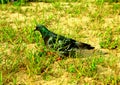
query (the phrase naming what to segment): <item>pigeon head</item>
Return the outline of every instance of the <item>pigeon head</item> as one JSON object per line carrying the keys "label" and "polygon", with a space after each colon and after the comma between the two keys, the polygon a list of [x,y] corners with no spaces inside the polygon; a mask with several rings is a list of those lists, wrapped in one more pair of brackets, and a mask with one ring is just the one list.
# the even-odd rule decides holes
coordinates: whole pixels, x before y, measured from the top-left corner
{"label": "pigeon head", "polygon": [[37,25],[35,30],[33,31],[38,31],[48,29],[43,25]]}
{"label": "pigeon head", "polygon": [[37,25],[35,30],[33,31],[39,31],[42,35],[42,37],[44,37],[48,36],[51,32],[43,25],[39,24],[40,25]]}
{"label": "pigeon head", "polygon": [[37,25],[35,30],[33,31],[38,31],[42,34],[47,33],[45,32],[49,32],[49,30],[43,25]]}

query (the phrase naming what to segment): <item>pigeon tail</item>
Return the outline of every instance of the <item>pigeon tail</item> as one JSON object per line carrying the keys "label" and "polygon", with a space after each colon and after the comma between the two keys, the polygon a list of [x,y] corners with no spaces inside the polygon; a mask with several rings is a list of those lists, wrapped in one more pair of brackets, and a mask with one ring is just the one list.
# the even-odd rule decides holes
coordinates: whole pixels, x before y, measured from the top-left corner
{"label": "pigeon tail", "polygon": [[94,47],[89,44],[84,43],[80,42],[77,42],[79,48],[86,49],[90,50],[96,48]]}

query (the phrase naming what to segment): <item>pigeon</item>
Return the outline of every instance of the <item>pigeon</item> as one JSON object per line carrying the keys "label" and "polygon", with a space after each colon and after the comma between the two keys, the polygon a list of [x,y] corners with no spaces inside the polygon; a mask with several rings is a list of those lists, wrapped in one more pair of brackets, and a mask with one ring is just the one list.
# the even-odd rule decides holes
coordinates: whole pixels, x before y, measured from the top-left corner
{"label": "pigeon", "polygon": [[58,52],[60,53],[58,54],[65,56],[69,56],[70,54],[74,54],[76,50],[78,50],[86,49],[90,50],[95,48],[89,44],[81,42],[79,42],[71,38],[68,38],[61,35],[59,35],[49,30],[43,25],[39,24],[40,25],[37,25],[35,30],[33,31],[39,31],[41,34],[43,39],[46,46],[51,49],[51,48]]}

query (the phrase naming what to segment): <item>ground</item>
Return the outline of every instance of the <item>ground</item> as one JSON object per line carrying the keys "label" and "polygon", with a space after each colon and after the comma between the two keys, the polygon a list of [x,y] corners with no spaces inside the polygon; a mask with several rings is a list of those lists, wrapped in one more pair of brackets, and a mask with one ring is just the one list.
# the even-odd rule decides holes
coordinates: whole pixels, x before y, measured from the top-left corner
{"label": "ground", "polygon": [[[0,35],[1,33],[0,40],[0,70],[0,84],[7,85],[15,84],[20,85],[86,85],[84,84],[91,85],[120,85],[120,47],[119,42],[120,34],[119,36],[120,28],[120,3],[97,2],[93,0],[85,0],[87,1],[75,2],[56,2],[52,3],[38,2],[33,2],[29,3],[24,6],[16,6],[9,4],[0,5]],[[40,24],[44,24],[44,25],[52,31],[58,34],[63,35],[70,38],[90,44],[95,47],[95,51],[102,51],[101,53],[97,54],[90,55],[76,56],[76,58],[68,57],[61,60],[57,60],[60,55],[52,53],[54,51],[46,48],[42,39],[40,33],[34,31],[36,24]]]}

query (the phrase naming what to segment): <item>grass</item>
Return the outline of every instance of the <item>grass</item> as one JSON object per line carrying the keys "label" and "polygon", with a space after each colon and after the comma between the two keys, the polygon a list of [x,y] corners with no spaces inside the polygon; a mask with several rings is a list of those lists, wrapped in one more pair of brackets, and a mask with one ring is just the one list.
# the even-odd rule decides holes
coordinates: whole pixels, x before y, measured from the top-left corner
{"label": "grass", "polygon": [[101,34],[101,38],[102,38],[100,42],[100,46],[103,48],[113,49],[118,47],[119,39],[117,36],[114,40],[113,37],[114,39],[114,33],[113,35],[114,31],[113,33],[111,28],[107,28],[106,32],[103,34]]}
{"label": "grass", "polygon": [[[43,84],[56,85],[79,85],[83,84],[88,85],[109,85],[120,85],[120,58],[119,54],[120,54],[119,36],[120,28],[119,24],[120,12],[119,7],[120,9],[120,3],[114,3],[97,0],[97,1],[90,0],[84,1],[79,1],[73,2],[67,1],[69,2],[53,2],[49,3],[39,2],[31,2],[26,4],[20,5],[10,4],[12,3],[4,4],[0,4],[0,36],[0,76],[0,85],[4,84],[5,85],[11,84],[14,85],[18,84],[33,85],[39,84],[45,85]],[[70,57],[64,58],[66,59],[59,60],[59,56],[54,50],[46,48],[44,44],[43,40],[39,32],[34,32],[35,27],[37,23],[43,24],[49,28],[53,32],[84,42],[89,43],[94,46],[95,46],[96,50],[102,50],[103,52],[107,52],[107,54],[102,53],[90,55],[81,55],[83,56],[78,55],[74,58]],[[84,51],[83,54],[87,54]]]}

